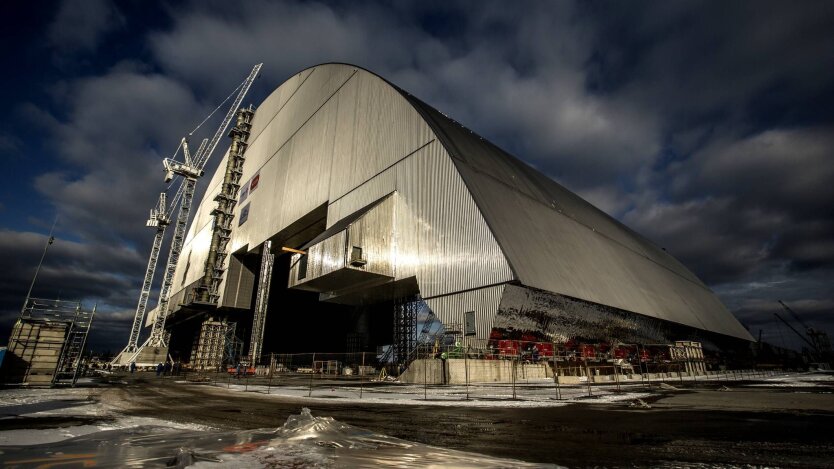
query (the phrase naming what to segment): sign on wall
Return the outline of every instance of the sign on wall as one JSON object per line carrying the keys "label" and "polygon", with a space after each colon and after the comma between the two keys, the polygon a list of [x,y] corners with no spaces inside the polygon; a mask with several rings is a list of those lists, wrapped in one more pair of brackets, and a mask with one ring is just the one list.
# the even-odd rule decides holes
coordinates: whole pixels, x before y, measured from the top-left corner
{"label": "sign on wall", "polygon": [[241,208],[238,226],[242,225],[247,221],[249,213],[250,205],[249,203]]}
{"label": "sign on wall", "polygon": [[258,171],[255,175],[242,185],[240,189],[239,200],[240,203],[244,202],[250,194],[250,193],[255,191],[259,185],[260,175]]}
{"label": "sign on wall", "polygon": [[241,203],[245,201],[249,194],[249,183],[245,183],[240,190],[239,202]]}
{"label": "sign on wall", "polygon": [[465,313],[464,336],[472,336],[476,335],[475,312],[471,311]]}

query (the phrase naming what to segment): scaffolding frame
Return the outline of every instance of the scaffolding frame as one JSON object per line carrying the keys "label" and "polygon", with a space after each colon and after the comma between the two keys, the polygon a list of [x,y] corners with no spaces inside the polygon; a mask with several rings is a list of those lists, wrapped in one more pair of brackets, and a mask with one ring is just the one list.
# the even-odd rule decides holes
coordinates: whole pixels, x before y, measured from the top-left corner
{"label": "scaffolding frame", "polygon": [[272,242],[268,240],[263,243],[261,265],[257,288],[255,307],[249,352],[250,358],[252,363],[258,363],[261,357],[264,332],[267,314],[271,280],[274,262],[274,254],[271,253]]}
{"label": "scaffolding frame", "polygon": [[[35,366],[36,354],[57,356],[49,384],[74,386],[80,376],[84,350],[97,306],[88,311],[84,309],[80,302],[55,299],[45,299],[28,297],[9,342],[9,351],[26,362],[25,357],[30,358],[23,374],[24,380],[28,382],[31,371]],[[52,329],[52,334],[41,334],[45,328]],[[46,362],[52,369],[51,359]],[[54,332],[63,328],[62,334]],[[27,323],[30,327],[22,327]],[[36,330],[38,335],[32,336]],[[24,330],[28,331],[24,337]]]}
{"label": "scaffolding frame", "polygon": [[217,320],[210,317],[203,321],[199,334],[195,338],[194,344],[192,348],[191,361],[194,368],[198,370],[208,370],[215,369],[223,364],[224,353],[226,345],[226,334],[229,324],[224,320]]}
{"label": "scaffolding frame", "polygon": [[416,347],[417,339],[417,315],[421,299],[418,294],[413,296],[399,298],[394,300],[394,323],[392,353],[392,360],[397,365],[407,365],[412,357],[412,353]]}
{"label": "scaffolding frame", "polygon": [[237,322],[228,322],[225,334],[225,344],[223,358],[224,363],[229,364],[236,364],[242,355],[243,347],[243,341],[238,337],[236,332],[237,326]]}

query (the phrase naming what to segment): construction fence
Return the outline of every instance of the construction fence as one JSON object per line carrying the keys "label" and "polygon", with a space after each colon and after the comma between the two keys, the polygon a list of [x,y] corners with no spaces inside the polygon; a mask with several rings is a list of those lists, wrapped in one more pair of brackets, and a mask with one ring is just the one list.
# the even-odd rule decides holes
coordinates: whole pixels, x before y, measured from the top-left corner
{"label": "construction fence", "polygon": [[755,380],[774,375],[780,371],[736,370],[707,371],[697,357],[658,352],[662,347],[629,354],[627,348],[600,353],[598,349],[567,350],[542,342],[529,342],[519,346],[477,350],[457,344],[449,346],[419,345],[410,352],[408,366],[391,363],[390,354],[373,352],[269,354],[254,364],[243,363],[199,371],[183,369],[186,380],[246,391],[302,397],[319,397],[392,400],[401,399],[451,400],[563,400],[593,398],[616,398],[624,393],[643,393],[661,387],[719,386],[723,383]]}

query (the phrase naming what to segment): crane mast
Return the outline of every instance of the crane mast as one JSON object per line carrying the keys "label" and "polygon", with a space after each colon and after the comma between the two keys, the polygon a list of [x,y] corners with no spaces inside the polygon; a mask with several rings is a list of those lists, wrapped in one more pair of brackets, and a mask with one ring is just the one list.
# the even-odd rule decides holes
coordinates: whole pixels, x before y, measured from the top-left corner
{"label": "crane mast", "polygon": [[144,318],[161,247],[166,228],[170,220],[167,213],[166,194],[162,192],[155,207],[150,210],[150,216],[145,226],[156,228],[155,234],[136,310],[127,346],[112,360],[111,365],[127,365],[126,360],[139,349],[138,343]]}
{"label": "crane mast", "polygon": [[211,139],[204,139],[196,153],[192,156],[189,151],[187,138],[183,138],[181,143],[184,161],[181,163],[170,157],[163,160],[166,182],[170,182],[176,176],[182,176],[182,182],[172,201],[169,214],[177,207],[177,214],[174,234],[172,239],[157,308],[150,336],[142,346],[136,350],[130,360],[135,362],[145,348],[155,348],[152,363],[156,361],[162,348],[167,356],[168,345],[165,330],[165,325],[168,313],[170,290],[177,264],[182,248],[190,215],[197,179],[204,175],[204,167],[232,119],[237,109],[260,71],[262,64],[257,64],[239,87],[239,91],[221,124]]}
{"label": "crane mast", "polygon": [[[188,226],[188,219],[191,214],[191,203],[194,198],[194,190],[197,185],[197,178],[202,176],[202,170],[186,164],[176,169],[176,173],[183,177],[183,189],[179,209],[177,213],[177,220],[174,226],[174,236],[171,240],[171,247],[168,253],[168,262],[165,268],[165,275],[162,279],[162,288],[159,292],[159,302],[147,346],[154,347],[167,347],[168,345],[165,341],[165,320],[168,310],[168,302],[171,286],[174,282],[174,276],[185,236],[185,231]],[[183,141],[183,153],[186,162],[190,162],[191,158],[188,152],[188,142]]]}

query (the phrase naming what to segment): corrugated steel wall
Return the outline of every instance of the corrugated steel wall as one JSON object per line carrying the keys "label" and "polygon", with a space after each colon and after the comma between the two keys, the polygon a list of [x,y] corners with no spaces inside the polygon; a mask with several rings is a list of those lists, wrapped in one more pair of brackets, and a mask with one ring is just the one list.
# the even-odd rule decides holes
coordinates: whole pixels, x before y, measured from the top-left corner
{"label": "corrugated steel wall", "polygon": [[395,217],[395,279],[401,279],[416,276],[423,297],[428,298],[513,280],[513,274],[494,238],[454,166],[439,143],[433,141],[331,204],[328,209],[328,226],[395,189],[398,193],[398,201]]}
{"label": "corrugated steel wall", "polygon": [[394,240],[395,234],[394,229],[395,207],[399,198],[396,194],[392,194],[348,227],[345,247],[347,250],[346,255],[350,262],[351,251],[354,246],[362,250],[362,259],[367,263],[359,269],[365,271],[393,277],[396,263],[396,254]]}
{"label": "corrugated steel wall", "polygon": [[521,282],[526,285],[694,327],[751,340],[751,336],[718,299],[700,280],[673,257],[560,185],[416,99],[408,97],[432,125],[438,136],[449,150],[455,164]]}
{"label": "corrugated steel wall", "polygon": [[465,313],[475,311],[476,337],[464,337],[464,345],[469,345],[475,348],[483,349],[487,347],[487,343],[506,285],[502,284],[470,291],[427,299],[425,301],[437,317],[445,324],[456,324],[463,328],[465,319]]}

